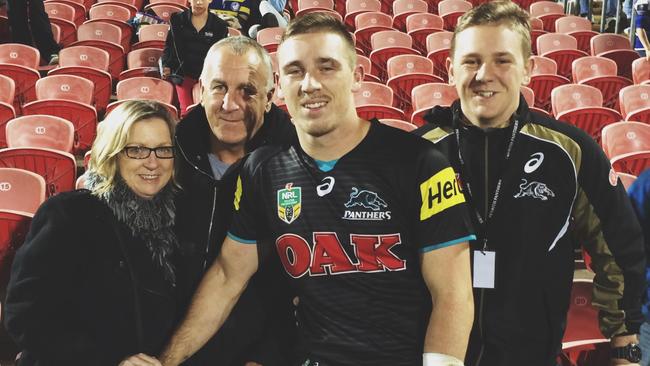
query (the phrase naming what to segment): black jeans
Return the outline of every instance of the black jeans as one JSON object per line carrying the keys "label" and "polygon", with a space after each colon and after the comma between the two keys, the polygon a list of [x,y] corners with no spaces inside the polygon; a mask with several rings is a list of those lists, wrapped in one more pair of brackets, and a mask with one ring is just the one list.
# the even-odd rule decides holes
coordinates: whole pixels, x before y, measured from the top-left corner
{"label": "black jeans", "polygon": [[8,0],[8,16],[13,42],[32,45],[32,38],[43,59],[48,60],[51,55],[59,52],[60,48],[58,44],[54,41],[50,23],[48,16],[44,9],[43,0]]}

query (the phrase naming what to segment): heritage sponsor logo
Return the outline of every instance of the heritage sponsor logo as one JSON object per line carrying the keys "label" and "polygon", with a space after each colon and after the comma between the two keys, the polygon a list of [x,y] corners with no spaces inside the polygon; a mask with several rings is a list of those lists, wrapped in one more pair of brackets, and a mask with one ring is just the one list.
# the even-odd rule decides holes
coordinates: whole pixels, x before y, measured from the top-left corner
{"label": "heritage sponsor logo", "polygon": [[440,171],[424,182],[420,184],[422,203],[420,214],[420,221],[425,220],[448,208],[456,205],[465,202],[464,196],[460,187],[454,171],[450,166]]}
{"label": "heritage sponsor logo", "polygon": [[293,183],[287,183],[285,189],[277,190],[277,205],[278,215],[280,219],[288,224],[290,224],[298,218],[301,212],[301,187],[293,187]]}

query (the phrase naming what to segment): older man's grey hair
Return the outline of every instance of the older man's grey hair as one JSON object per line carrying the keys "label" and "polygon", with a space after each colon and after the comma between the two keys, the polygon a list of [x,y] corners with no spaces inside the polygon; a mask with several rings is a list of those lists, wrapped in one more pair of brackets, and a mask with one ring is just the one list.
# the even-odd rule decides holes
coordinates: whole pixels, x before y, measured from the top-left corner
{"label": "older man's grey hair", "polygon": [[207,71],[210,65],[209,64],[214,54],[222,48],[227,48],[235,54],[241,56],[252,50],[257,53],[259,57],[263,60],[267,67],[267,92],[274,88],[274,82],[272,60],[267,51],[257,42],[246,36],[233,36],[222,39],[210,47],[205,59],[200,79],[203,85],[208,85],[210,81],[208,79]]}

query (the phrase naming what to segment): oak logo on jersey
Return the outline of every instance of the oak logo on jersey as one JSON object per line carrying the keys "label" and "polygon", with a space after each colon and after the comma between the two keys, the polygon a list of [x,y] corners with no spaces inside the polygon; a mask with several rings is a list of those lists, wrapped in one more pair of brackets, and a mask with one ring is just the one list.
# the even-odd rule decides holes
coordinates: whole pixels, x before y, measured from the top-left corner
{"label": "oak logo on jersey", "polygon": [[311,276],[336,275],[345,273],[399,271],[406,269],[406,261],[397,256],[391,249],[402,243],[400,233],[392,234],[381,234],[377,235],[355,234],[350,234],[350,244],[353,248],[356,260],[352,259],[345,250],[336,233],[330,232],[314,232],[312,246],[300,236],[292,233],[281,235],[276,241],[276,249],[285,270],[292,278],[299,278],[307,274]]}
{"label": "oak logo on jersey", "polygon": [[293,183],[286,183],[285,189],[277,190],[277,201],[278,215],[280,219],[288,224],[290,224],[297,219],[301,212],[301,187],[293,187]]}
{"label": "oak logo on jersey", "polygon": [[343,205],[350,210],[345,210],[343,219],[352,220],[370,220],[372,221],[391,220],[391,211],[381,211],[389,206],[387,204],[377,193],[367,190],[360,190],[356,187],[353,187],[348,201]]}
{"label": "oak logo on jersey", "polygon": [[422,203],[420,214],[420,220],[423,221],[438,213],[443,211],[448,208],[456,205],[465,202],[465,199],[453,169],[449,167],[440,171],[424,182],[420,184]]}

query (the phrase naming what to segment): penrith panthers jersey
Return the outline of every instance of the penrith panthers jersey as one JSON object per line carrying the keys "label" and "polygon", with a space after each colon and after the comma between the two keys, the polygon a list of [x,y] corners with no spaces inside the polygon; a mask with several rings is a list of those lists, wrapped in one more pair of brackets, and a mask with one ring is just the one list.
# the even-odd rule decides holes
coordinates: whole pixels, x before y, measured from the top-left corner
{"label": "penrith panthers jersey", "polygon": [[431,308],[430,296],[421,275],[419,257],[423,253],[473,239],[464,197],[459,188],[454,171],[428,141],[373,121],[369,132],[359,145],[337,161],[316,161],[304,153],[296,142],[293,146],[260,148],[249,156],[238,179],[234,201],[235,213],[229,236],[243,245],[256,243],[261,262],[270,255],[278,256],[300,299],[297,314],[300,334],[299,365],[409,366],[420,365],[424,337]]}

